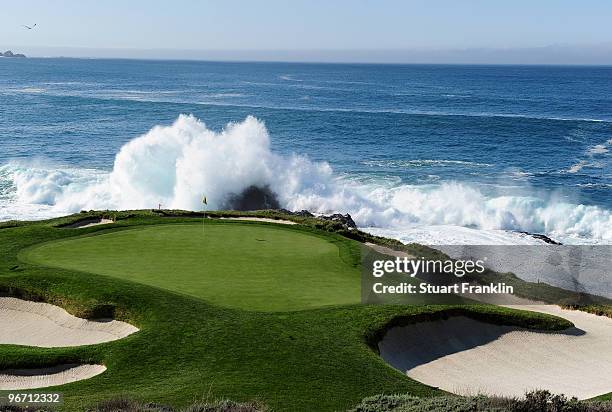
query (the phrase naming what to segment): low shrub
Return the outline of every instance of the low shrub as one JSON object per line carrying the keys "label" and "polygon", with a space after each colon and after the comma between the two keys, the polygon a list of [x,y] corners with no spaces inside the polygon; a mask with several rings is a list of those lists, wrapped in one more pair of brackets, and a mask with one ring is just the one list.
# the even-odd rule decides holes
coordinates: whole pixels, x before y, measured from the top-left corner
{"label": "low shrub", "polygon": [[478,396],[467,397],[451,396],[444,396],[429,398],[420,398],[409,395],[378,395],[364,399],[361,403],[351,410],[351,412],[612,412],[612,402],[579,401],[575,398],[568,398],[563,395],[555,395],[543,390],[528,392],[523,399],[513,398]]}

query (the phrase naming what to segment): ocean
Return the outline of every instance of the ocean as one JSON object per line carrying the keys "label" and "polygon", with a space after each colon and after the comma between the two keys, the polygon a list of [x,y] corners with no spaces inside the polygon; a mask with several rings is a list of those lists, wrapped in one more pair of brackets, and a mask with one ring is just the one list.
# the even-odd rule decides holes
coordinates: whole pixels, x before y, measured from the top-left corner
{"label": "ocean", "polygon": [[92,209],[176,208],[201,210],[201,196],[206,195],[209,209],[223,208],[231,197],[252,186],[269,188],[284,209],[350,213],[361,229],[405,241],[432,244],[519,244],[540,242],[523,232],[544,234],[560,242],[572,244],[612,244],[612,67],[297,64],[83,59],[4,59],[0,59],[0,220],[42,219]]}

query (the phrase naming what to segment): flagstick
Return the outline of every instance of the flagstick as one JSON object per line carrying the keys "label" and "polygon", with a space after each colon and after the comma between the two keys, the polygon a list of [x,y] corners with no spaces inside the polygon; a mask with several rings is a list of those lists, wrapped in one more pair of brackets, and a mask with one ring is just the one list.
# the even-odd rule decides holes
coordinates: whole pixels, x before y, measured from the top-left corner
{"label": "flagstick", "polygon": [[202,232],[204,235],[205,227],[205,217],[206,219],[205,212],[205,207],[207,204],[206,196],[203,195],[202,200],[202,222]]}

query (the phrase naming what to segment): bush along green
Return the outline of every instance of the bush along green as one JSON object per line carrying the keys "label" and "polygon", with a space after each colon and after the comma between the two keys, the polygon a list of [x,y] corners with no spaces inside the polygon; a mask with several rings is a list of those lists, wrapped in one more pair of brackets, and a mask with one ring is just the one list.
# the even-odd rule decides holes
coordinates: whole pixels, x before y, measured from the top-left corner
{"label": "bush along green", "polygon": [[482,395],[469,397],[449,396],[442,396],[430,398],[421,398],[410,395],[378,395],[367,398],[349,412],[612,412],[612,402],[579,401],[575,398],[568,398],[563,395],[556,395],[544,390],[538,390],[527,393],[524,398],[487,397]]}

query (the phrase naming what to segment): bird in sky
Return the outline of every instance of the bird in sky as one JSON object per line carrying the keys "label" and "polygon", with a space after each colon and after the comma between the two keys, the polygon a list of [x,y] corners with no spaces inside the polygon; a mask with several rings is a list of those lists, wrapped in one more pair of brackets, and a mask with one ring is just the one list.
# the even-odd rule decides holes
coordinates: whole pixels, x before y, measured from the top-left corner
{"label": "bird in sky", "polygon": [[31,30],[35,27],[37,26],[36,22],[35,24],[31,26],[23,25],[22,26],[27,29],[30,30]]}

